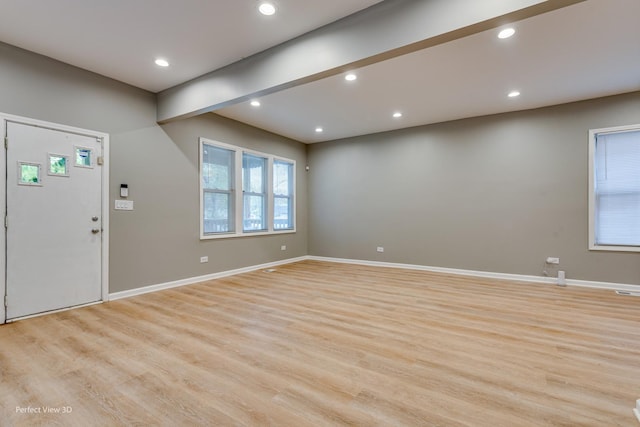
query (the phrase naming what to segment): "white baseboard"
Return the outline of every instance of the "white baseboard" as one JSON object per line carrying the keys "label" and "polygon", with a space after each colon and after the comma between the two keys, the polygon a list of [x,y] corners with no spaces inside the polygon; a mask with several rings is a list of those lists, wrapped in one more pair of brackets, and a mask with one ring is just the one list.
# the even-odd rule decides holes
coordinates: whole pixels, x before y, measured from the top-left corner
{"label": "white baseboard", "polygon": [[[548,277],[490,272],[449,268],[385,262],[337,258],[314,256],[304,256],[300,257],[220,272],[202,276],[193,277],[165,283],[147,286],[130,290],[112,293],[108,296],[111,301],[157,291],[178,287],[235,275],[262,269],[265,269],[301,261],[310,260],[381,267],[398,268],[433,272],[476,277],[536,283],[557,284],[557,278]],[[565,283],[569,286],[628,291],[636,293],[640,291],[640,285],[567,279]]]}
{"label": "white baseboard", "polygon": [[7,324],[19,321],[57,313],[68,311],[100,304],[101,304],[105,301],[102,300],[92,302],[58,309],[57,309],[33,314],[14,318],[5,320]]}
{"label": "white baseboard", "polygon": [[[507,280],[522,282],[527,282],[553,284],[557,284],[557,278],[538,276],[501,273],[438,267],[408,264],[361,260],[347,259],[313,256],[307,256],[306,259],[320,261],[363,265],[426,271],[458,275]],[[584,287],[601,289],[620,290],[635,292],[640,291],[640,285],[605,282],[590,281],[570,279],[566,279],[566,285],[571,286]]]}
{"label": "white baseboard", "polygon": [[193,277],[165,283],[147,286],[130,290],[117,292],[109,294],[109,300],[112,301],[152,292],[168,289],[226,277],[257,270],[270,268],[282,265],[307,260],[306,256],[294,258],[268,263],[231,270],[201,276]]}

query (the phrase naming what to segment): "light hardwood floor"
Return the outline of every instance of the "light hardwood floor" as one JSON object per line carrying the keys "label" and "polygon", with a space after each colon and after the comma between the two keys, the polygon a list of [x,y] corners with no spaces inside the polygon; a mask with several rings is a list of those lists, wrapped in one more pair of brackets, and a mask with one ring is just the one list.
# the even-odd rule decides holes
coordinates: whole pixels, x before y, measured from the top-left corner
{"label": "light hardwood floor", "polygon": [[[610,291],[507,282],[406,270],[307,261],[279,267],[272,274],[260,271],[21,321],[0,327],[0,426],[58,425],[63,426],[241,426],[246,425],[301,426],[349,425],[368,426],[640,426],[631,411],[640,395],[640,298],[619,296]],[[43,413],[48,407],[68,413]]]}

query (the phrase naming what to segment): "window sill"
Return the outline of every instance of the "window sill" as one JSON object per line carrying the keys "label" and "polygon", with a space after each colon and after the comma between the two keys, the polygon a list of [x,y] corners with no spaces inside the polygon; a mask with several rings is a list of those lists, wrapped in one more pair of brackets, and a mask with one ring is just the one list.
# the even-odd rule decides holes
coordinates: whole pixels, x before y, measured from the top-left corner
{"label": "window sill", "polygon": [[592,251],[598,251],[619,252],[640,252],[640,246],[617,246],[597,245],[590,245],[589,250]]}
{"label": "window sill", "polygon": [[292,234],[296,233],[296,229],[287,229],[285,230],[263,231],[264,232],[256,231],[258,232],[228,233],[223,233],[215,234],[200,236],[200,240],[224,239],[231,238],[256,237],[254,236],[268,236],[286,234]]}

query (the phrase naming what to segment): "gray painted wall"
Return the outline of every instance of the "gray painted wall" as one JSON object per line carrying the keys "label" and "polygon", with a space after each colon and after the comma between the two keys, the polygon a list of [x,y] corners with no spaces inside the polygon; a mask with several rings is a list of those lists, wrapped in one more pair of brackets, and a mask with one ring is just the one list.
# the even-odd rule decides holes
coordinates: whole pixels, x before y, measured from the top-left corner
{"label": "gray painted wall", "polygon": [[[305,255],[307,251],[306,172],[306,149],[303,144],[249,127],[211,114],[163,126],[156,125],[156,97],[152,94],[68,65],[4,44],[0,43],[0,112],[110,133],[111,142],[110,185],[111,203],[119,196],[119,184],[128,183],[130,192],[129,199],[135,201],[135,210],[131,212],[114,211],[111,205],[110,250],[110,293]],[[200,136],[263,151],[293,159],[298,162],[298,232],[294,234],[203,241],[199,241],[198,166],[198,140]],[[199,258],[206,254],[210,263],[200,265]],[[287,245],[287,251],[280,251],[280,245]]]}
{"label": "gray painted wall", "polygon": [[[464,120],[312,145],[308,146],[310,213],[309,253],[313,255],[541,276],[546,256],[558,256],[568,278],[634,284],[640,284],[640,253],[609,253],[588,251],[588,129],[640,123],[640,92],[536,110]],[[385,253],[376,253],[376,246],[384,246]]]}

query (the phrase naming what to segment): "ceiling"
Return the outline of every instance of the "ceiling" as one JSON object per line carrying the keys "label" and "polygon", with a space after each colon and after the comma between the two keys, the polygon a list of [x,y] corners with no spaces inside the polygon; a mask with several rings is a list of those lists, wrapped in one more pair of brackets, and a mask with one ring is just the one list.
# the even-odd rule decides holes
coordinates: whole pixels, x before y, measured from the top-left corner
{"label": "ceiling", "polygon": [[[214,113],[307,143],[324,141],[464,118],[533,108],[640,90],[640,0],[588,0],[510,24],[517,31],[513,37],[502,40],[495,37],[502,26],[356,69],[357,80],[349,82],[344,79],[344,73],[302,84],[260,97],[260,107],[252,107],[247,100],[217,109]],[[324,0],[320,2],[303,2],[299,0],[277,0],[278,14],[268,17],[256,14],[257,0],[135,0],[3,0],[0,22],[0,40],[121,81],[155,93],[238,61],[378,3],[371,0]],[[153,65],[153,58],[166,57],[173,65],[164,69]],[[520,97],[506,97],[511,90],[521,91]],[[393,112],[402,112],[402,118],[392,118]]]}
{"label": "ceiling", "polygon": [[[158,92],[252,55],[375,4],[381,0],[325,0],[319,1],[277,0],[278,13],[270,17],[257,13],[258,0],[2,0],[0,14],[0,41],[65,62],[152,92]],[[168,69],[157,68],[153,62],[156,57],[166,58],[172,65]]]}

